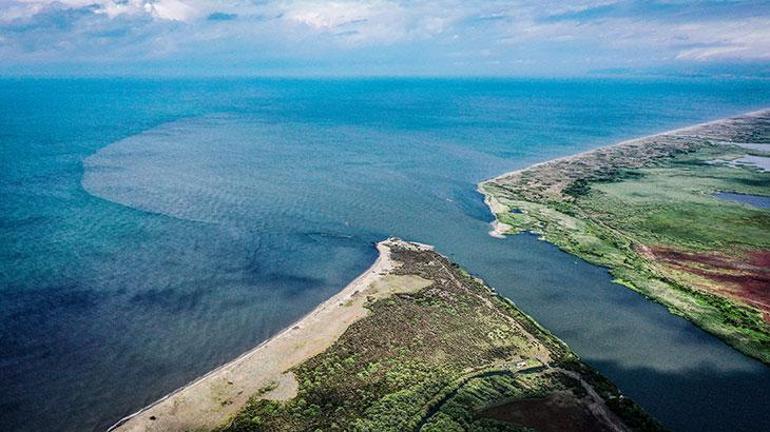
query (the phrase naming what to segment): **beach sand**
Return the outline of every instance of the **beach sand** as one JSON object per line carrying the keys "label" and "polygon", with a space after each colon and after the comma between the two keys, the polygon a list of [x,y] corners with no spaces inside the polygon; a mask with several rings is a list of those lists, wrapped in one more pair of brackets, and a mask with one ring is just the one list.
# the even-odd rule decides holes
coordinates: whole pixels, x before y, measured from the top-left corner
{"label": "beach sand", "polygon": [[409,248],[430,248],[427,246],[404,242],[398,239],[391,238],[376,244],[380,255],[373,265],[337,294],[320,305],[307,315],[275,336],[237,358],[164,397],[147,407],[119,421],[108,431],[131,432],[208,430],[224,424],[243,407],[250,397],[259,393],[259,397],[278,400],[285,400],[295,397],[298,385],[290,369],[329,348],[346,330],[351,324],[367,315],[368,310],[365,306],[368,299],[385,297],[398,292],[412,292],[423,288],[432,282],[417,276],[388,274],[400,264],[391,258],[390,249],[393,245]]}
{"label": "beach sand", "polygon": [[496,238],[504,238],[506,233],[510,231],[512,227],[509,225],[498,221],[497,214],[510,211],[507,206],[501,203],[492,195],[485,192],[480,183],[476,190],[483,195],[485,203],[491,211],[495,218],[490,224],[492,228],[489,232],[489,235]]}

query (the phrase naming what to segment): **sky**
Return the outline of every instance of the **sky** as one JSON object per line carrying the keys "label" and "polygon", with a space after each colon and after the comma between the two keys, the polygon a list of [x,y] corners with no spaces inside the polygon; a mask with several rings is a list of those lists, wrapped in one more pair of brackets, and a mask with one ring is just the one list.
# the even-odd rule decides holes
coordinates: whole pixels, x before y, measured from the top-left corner
{"label": "sky", "polygon": [[174,75],[367,76],[387,75],[448,76],[557,76],[671,74],[690,75],[749,75],[770,77],[770,1],[745,1],[511,0],[374,0],[370,1],[342,0],[0,0],[0,75]]}

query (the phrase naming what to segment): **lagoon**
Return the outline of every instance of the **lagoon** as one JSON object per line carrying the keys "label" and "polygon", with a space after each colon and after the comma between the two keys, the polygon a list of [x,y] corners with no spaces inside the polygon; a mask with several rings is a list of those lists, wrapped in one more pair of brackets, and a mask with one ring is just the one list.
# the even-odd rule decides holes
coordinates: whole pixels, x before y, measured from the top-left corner
{"label": "lagoon", "polygon": [[717,192],[714,196],[720,199],[739,203],[758,208],[770,208],[770,197],[766,196],[725,192]]}

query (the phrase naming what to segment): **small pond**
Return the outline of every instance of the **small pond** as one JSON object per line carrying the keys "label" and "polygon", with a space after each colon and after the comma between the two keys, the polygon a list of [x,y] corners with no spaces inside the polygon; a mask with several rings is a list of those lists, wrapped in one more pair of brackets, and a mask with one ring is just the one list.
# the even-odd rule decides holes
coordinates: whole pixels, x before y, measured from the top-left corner
{"label": "small pond", "polygon": [[759,208],[765,209],[770,208],[770,196],[766,196],[725,192],[719,192],[713,195],[719,199],[737,202]]}

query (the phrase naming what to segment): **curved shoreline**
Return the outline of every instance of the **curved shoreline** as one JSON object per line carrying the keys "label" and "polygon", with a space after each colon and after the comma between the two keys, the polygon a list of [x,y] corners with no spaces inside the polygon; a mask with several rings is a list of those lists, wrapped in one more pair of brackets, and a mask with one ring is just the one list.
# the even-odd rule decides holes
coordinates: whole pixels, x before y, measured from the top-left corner
{"label": "curved shoreline", "polygon": [[[770,108],[763,108],[757,110],[695,124],[629,139],[590,149],[574,154],[559,157],[536,163],[483,180],[477,184],[477,190],[484,195],[486,204],[488,194],[483,191],[483,184],[491,182],[524,172],[534,168],[554,163],[570,161],[604,150],[625,145],[634,144],[653,138],[666,135],[673,135],[699,128],[724,122],[728,120],[737,118],[756,117],[770,112]],[[494,213],[494,209],[490,206],[490,210]]]}
{"label": "curved shoreline", "polygon": [[[765,220],[756,215],[732,214],[730,210],[699,199],[719,191],[763,193],[768,178],[755,170],[725,173],[720,170],[734,159],[745,157],[753,145],[768,144],[770,129],[770,108],[747,113],[625,141],[537,164],[480,182],[477,187],[495,216],[492,237],[529,230],[563,250],[596,265],[606,267],[617,282],[666,307],[671,313],[682,316],[748,356],[769,364],[770,321],[765,291],[752,289],[767,280],[766,270],[752,260],[770,253]],[[700,219],[692,215],[705,209],[714,212]],[[714,220],[720,221],[720,230],[709,230]],[[632,191],[616,185],[622,181]],[[636,181],[646,167],[644,179]],[[748,229],[752,236],[740,236]],[[592,195],[594,186],[600,191]]]}
{"label": "curved shoreline", "polygon": [[[294,378],[288,370],[331,346],[351,324],[366,315],[367,311],[363,306],[366,300],[365,291],[397,265],[390,255],[390,246],[408,244],[398,239],[389,238],[376,244],[379,254],[372,265],[340,291],[285,329],[229,362],[216,368],[168,394],[140,410],[121,419],[109,428],[107,432],[174,431],[202,428],[215,428],[231,417],[256,393],[262,393],[266,398],[285,399],[285,393],[291,393]],[[430,248],[429,246],[410,243],[413,247]]]}
{"label": "curved shoreline", "polygon": [[[264,360],[254,356],[269,355],[268,351],[279,351],[286,354],[286,347],[276,346],[298,338],[307,339],[306,333],[316,336],[324,331],[313,327],[313,325],[331,324],[321,318],[341,319],[337,314],[343,314],[349,306],[343,305],[376,280],[395,264],[390,258],[388,243],[400,240],[390,238],[377,244],[379,255],[372,265],[336,294],[281,331],[250,350],[173,391],[140,410],[121,419],[106,431],[174,431],[197,427],[216,427],[225,421],[241,408],[252,394],[259,393],[277,380],[281,380],[280,387],[287,381],[280,378],[294,379],[286,371],[306,359],[324,350],[315,346],[308,351],[306,346],[299,361],[289,355],[285,355],[281,364],[264,371],[264,365],[260,365],[260,376],[247,383],[230,381],[231,376],[245,369],[253,372],[254,363]],[[482,188],[486,183],[511,176],[536,167],[553,163],[572,160],[616,146],[641,143],[645,140],[664,135],[672,135],[727,120],[720,119],[619,142],[578,153],[541,162],[479,182],[477,188],[495,217],[490,235],[501,238],[510,228],[497,220],[497,210],[504,206]],[[339,334],[322,337],[320,343],[331,345],[347,327],[363,315],[352,314],[341,318],[342,322],[330,322],[338,325]],[[218,384],[224,386],[227,399],[219,400],[221,388],[211,388]],[[744,114],[740,117],[757,115],[770,111],[763,109]],[[296,345],[288,349],[303,350],[302,346]],[[263,393],[272,393],[272,389]]]}
{"label": "curved shoreline", "polygon": [[709,126],[722,124],[727,121],[744,118],[758,117],[770,113],[770,108],[763,108],[734,116],[722,118],[639,137],[625,140],[565,156],[559,157],[536,163],[483,180],[476,185],[476,190],[484,197],[484,202],[494,217],[494,221],[490,222],[491,230],[487,233],[494,238],[503,238],[509,232],[512,227],[500,221],[497,214],[508,210],[506,206],[499,202],[494,195],[485,190],[484,185],[521,174],[527,171],[554,164],[574,161],[601,152],[624,146],[644,145],[649,140],[658,137],[675,135],[681,136],[686,132]]}

